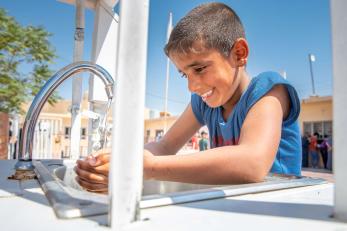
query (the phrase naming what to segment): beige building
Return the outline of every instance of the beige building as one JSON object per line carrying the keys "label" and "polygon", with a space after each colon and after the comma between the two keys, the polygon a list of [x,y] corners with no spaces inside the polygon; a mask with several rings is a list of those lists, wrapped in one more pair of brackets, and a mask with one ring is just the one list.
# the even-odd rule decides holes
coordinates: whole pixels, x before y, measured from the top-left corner
{"label": "beige building", "polygon": [[[34,158],[59,158],[63,157],[68,158],[70,155],[70,142],[71,114],[70,112],[71,104],[70,100],[61,100],[53,106],[46,104],[42,110],[38,122],[35,133],[33,155]],[[299,117],[299,121],[302,134],[307,133],[311,134],[315,132],[328,135],[332,135],[332,96],[326,96],[322,97],[316,96],[301,100],[301,112]],[[171,116],[168,112],[165,118],[163,112],[149,109],[145,109],[144,134],[144,143],[153,141],[163,135],[164,131],[169,129],[179,117],[177,116]],[[82,115],[81,128],[80,156],[86,156],[88,148],[88,118]],[[88,100],[85,93],[82,103],[81,111],[88,110]],[[23,109],[27,111],[28,105]],[[111,117],[109,114],[109,122],[111,122]],[[23,123],[24,116],[20,119]]]}
{"label": "beige building", "polygon": [[[41,112],[37,122],[34,138],[33,153],[33,158],[62,158],[60,157],[68,158],[70,155],[70,142],[71,120],[71,101],[67,100],[62,100],[53,105],[46,103]],[[88,140],[88,130],[87,132],[88,124],[88,117],[81,115],[81,130],[80,153],[81,156],[87,156]],[[81,111],[88,109],[87,95],[85,93],[81,106]],[[29,105],[24,105],[24,111],[28,110]],[[21,118],[21,128],[24,120],[24,115]]]}
{"label": "beige building", "polygon": [[326,135],[331,136],[332,134],[332,122],[333,118],[332,111],[332,96],[312,96],[307,99],[303,99],[301,102],[301,112],[299,117],[299,121],[302,134],[312,134],[316,132],[322,135]]}
{"label": "beige building", "polygon": [[[40,114],[37,124],[34,137],[33,158],[70,158],[70,142],[71,120],[71,100],[62,100],[53,105],[46,103]],[[161,135],[163,135],[164,130],[170,128],[177,118],[176,116],[171,116],[168,112],[165,118],[164,113],[155,110],[145,109],[144,134],[144,142],[146,143],[154,140]],[[88,151],[88,120],[89,118],[82,113],[81,120],[81,131],[80,152],[80,156],[86,156]],[[88,98],[87,94],[84,94],[81,107],[81,112],[88,110]],[[110,111],[108,117],[108,122],[112,123],[112,116]],[[24,112],[28,110],[29,105],[25,105],[23,108]],[[24,114],[21,118],[21,127],[23,126]]]}
{"label": "beige building", "polygon": [[167,117],[164,117],[163,113],[161,113],[161,116],[157,118],[149,118],[145,119],[144,130],[144,141],[145,143],[153,141],[160,137],[164,134],[165,127],[166,127],[166,131],[173,125],[178,118],[178,116],[172,116],[168,115]]}

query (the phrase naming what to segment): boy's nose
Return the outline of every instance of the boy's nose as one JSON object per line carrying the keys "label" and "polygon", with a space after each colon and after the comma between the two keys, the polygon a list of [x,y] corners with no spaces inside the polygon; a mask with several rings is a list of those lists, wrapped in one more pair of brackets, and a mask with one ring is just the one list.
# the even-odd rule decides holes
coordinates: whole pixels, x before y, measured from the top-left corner
{"label": "boy's nose", "polygon": [[197,78],[193,76],[187,76],[188,82],[188,87],[189,91],[194,93],[198,93],[198,89],[199,89],[201,84],[199,78]]}

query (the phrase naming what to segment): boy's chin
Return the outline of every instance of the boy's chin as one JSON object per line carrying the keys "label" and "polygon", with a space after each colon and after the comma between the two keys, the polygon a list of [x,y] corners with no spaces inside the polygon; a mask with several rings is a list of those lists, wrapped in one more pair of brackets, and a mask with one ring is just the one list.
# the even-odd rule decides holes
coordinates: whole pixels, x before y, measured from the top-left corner
{"label": "boy's chin", "polygon": [[205,103],[211,108],[217,108],[221,106],[223,104],[219,104],[214,102],[210,102],[206,101]]}

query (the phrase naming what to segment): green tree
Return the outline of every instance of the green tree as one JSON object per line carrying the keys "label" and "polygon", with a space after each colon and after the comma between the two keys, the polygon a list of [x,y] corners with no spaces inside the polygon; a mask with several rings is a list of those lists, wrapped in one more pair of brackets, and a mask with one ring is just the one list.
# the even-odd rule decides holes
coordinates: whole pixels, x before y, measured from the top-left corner
{"label": "green tree", "polygon": [[[53,72],[49,69],[49,65],[55,57],[55,52],[47,38],[52,35],[42,27],[28,26],[22,26],[12,17],[7,15],[4,9],[0,9],[0,111],[7,113],[23,113],[21,107],[22,103],[28,101],[33,96],[37,94],[40,89]],[[56,93],[48,100],[52,104],[60,98]]]}

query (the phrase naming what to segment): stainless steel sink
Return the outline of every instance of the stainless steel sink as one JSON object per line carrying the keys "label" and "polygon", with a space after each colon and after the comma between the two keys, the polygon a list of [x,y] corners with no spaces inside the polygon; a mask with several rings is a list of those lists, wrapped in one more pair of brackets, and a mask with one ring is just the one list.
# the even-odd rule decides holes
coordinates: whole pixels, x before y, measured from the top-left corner
{"label": "stainless steel sink", "polygon": [[[280,175],[269,175],[264,182],[260,183],[217,186],[219,185],[205,185],[160,181],[144,181],[142,197],[140,204],[141,209],[158,206],[162,206],[204,200],[235,196],[239,195],[284,189],[325,183],[323,179],[316,178],[300,177]],[[41,186],[45,193],[56,214],[60,218],[70,218],[106,214],[108,211],[108,195],[98,194],[83,190],[75,180],[76,175],[72,168],[75,166],[75,161],[51,160],[37,160],[33,163]]]}
{"label": "stainless steel sink", "polygon": [[[206,185],[192,184],[173,182],[147,180],[143,182],[143,188],[142,195],[145,196],[150,195],[165,194],[177,192],[188,191],[200,189],[204,189],[214,187],[217,185]],[[78,190],[84,190],[75,180],[76,174],[73,169],[75,162],[65,162],[63,167],[54,168],[53,173],[64,185],[71,187]]]}

